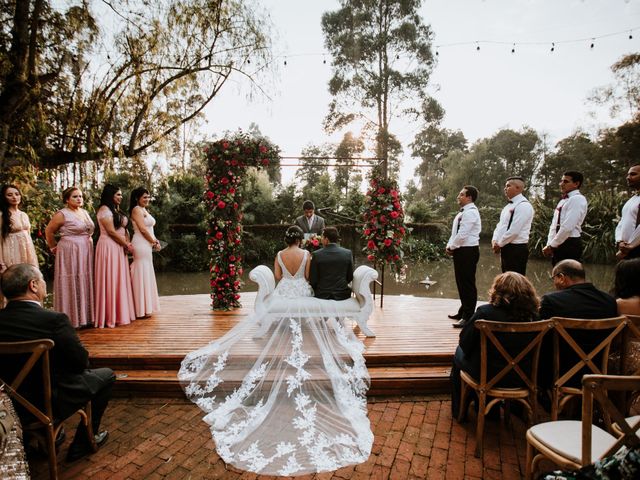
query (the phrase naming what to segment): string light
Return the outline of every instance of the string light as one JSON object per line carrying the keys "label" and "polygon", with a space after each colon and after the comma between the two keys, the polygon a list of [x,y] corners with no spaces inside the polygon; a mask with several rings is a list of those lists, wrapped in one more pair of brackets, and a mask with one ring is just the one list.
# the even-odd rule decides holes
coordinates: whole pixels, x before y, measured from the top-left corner
{"label": "string light", "polygon": [[555,43],[552,43],[552,45],[550,51],[553,52],[555,51]]}
{"label": "string light", "polygon": [[480,47],[479,42],[476,42],[476,51],[480,51]]}
{"label": "string light", "polygon": [[511,51],[512,54],[515,53],[515,46],[516,44],[514,43],[512,48]]}
{"label": "string light", "polygon": [[590,48],[593,49],[595,45],[595,38],[593,38],[591,44],[590,43]]}

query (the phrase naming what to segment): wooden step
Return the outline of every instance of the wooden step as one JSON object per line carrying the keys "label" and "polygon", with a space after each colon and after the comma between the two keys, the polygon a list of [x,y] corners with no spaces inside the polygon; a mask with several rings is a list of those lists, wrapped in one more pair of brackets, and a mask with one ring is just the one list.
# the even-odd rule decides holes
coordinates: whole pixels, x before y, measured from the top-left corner
{"label": "wooden step", "polygon": [[[405,365],[392,367],[384,366],[373,366],[368,368],[371,379],[371,386],[368,393],[369,396],[399,395],[408,393],[415,394],[444,393],[450,391],[449,380],[450,367],[442,365],[428,366]],[[123,370],[116,370],[117,381],[114,390],[115,394],[119,396],[164,396],[169,397],[182,396],[182,391],[177,376],[177,370]]]}

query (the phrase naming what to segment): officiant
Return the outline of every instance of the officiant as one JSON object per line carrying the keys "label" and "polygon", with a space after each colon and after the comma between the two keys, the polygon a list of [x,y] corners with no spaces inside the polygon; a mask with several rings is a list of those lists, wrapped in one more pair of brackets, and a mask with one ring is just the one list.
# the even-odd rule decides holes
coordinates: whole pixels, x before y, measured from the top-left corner
{"label": "officiant", "polygon": [[325,227],[325,223],[324,218],[315,214],[315,204],[310,200],[305,200],[302,206],[304,213],[304,215],[297,217],[295,224],[301,228],[307,239],[312,234],[320,235]]}

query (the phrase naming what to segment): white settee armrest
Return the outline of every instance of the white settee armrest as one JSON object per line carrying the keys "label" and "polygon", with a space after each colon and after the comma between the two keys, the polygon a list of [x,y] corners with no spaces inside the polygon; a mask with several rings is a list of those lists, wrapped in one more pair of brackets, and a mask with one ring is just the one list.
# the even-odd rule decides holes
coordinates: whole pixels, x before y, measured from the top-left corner
{"label": "white settee armrest", "polygon": [[275,280],[273,272],[266,266],[260,265],[251,270],[249,277],[253,282],[258,284],[258,291],[255,302],[255,311],[262,314],[266,308],[266,301],[275,288]]}

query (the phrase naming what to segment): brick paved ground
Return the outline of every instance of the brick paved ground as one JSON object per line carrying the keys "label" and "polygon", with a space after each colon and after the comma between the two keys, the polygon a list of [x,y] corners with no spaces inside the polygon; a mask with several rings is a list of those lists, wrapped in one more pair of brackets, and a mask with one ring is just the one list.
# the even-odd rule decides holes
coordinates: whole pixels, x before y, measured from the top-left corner
{"label": "brick paved ground", "polygon": [[[509,427],[501,421],[488,421],[483,461],[474,457],[475,439],[475,420],[472,414],[468,423],[461,425],[451,419],[450,403],[445,396],[390,399],[374,399],[369,402],[369,415],[375,436],[372,454],[366,463],[341,469],[335,472],[295,478],[324,480],[399,479],[517,479],[523,477],[525,448],[524,425],[516,418]],[[110,431],[110,439],[95,455],[69,464],[63,462],[70,439],[61,447],[59,467],[61,479],[117,480],[122,479],[195,479],[264,480],[277,477],[258,476],[226,467],[216,453],[206,424],[202,422],[200,410],[186,400],[136,398],[112,400],[104,418],[104,427]],[[48,478],[46,459],[36,459],[31,462],[32,478]],[[70,438],[74,430],[74,424],[65,426]]]}

